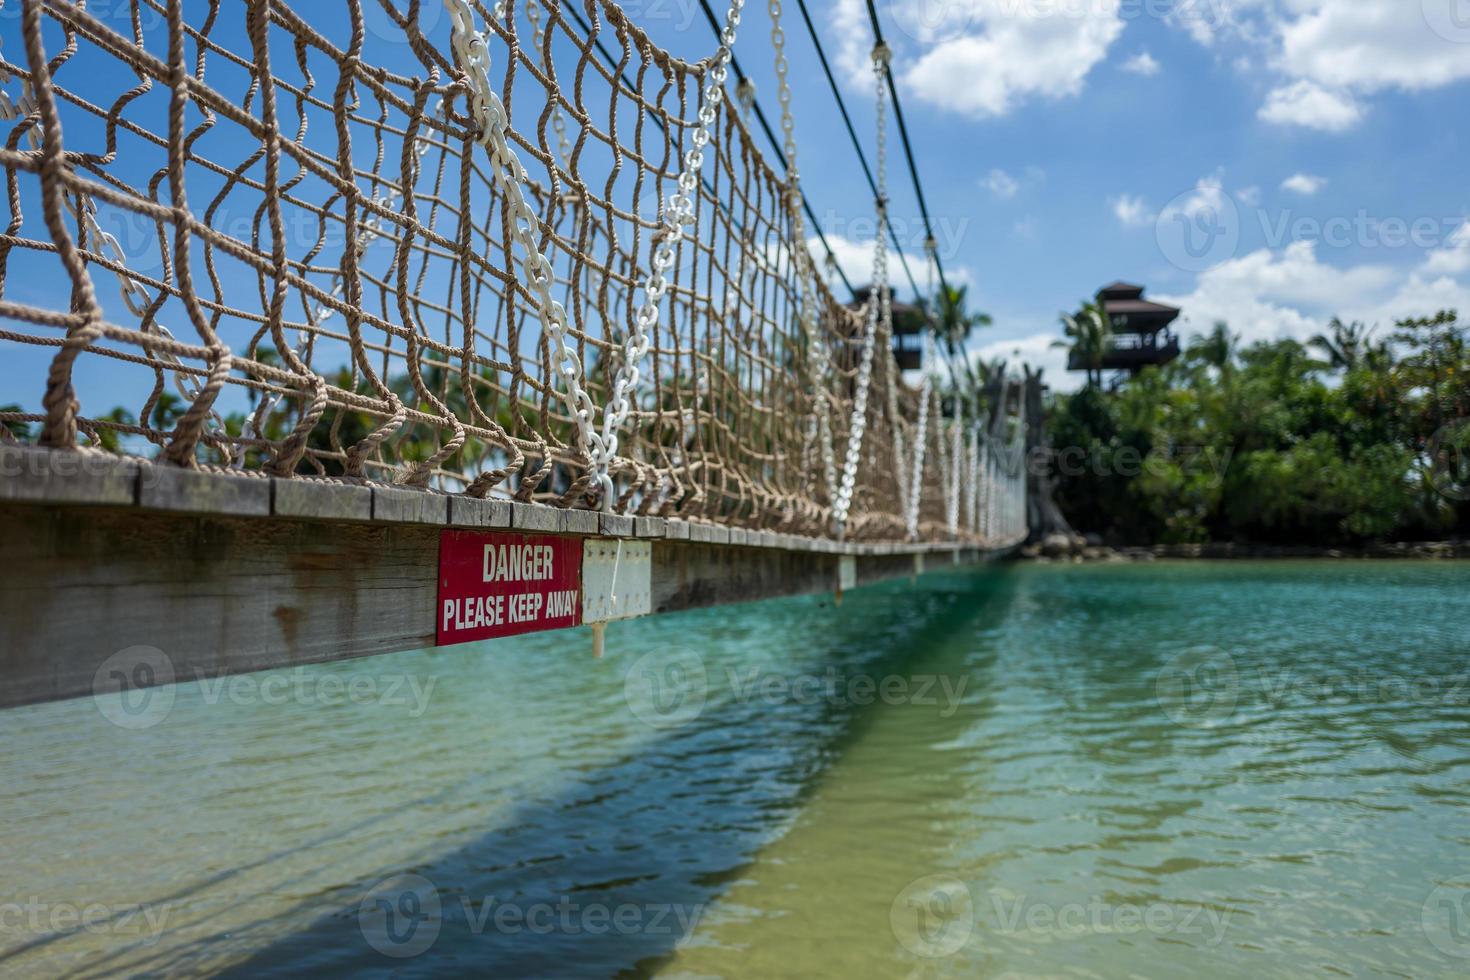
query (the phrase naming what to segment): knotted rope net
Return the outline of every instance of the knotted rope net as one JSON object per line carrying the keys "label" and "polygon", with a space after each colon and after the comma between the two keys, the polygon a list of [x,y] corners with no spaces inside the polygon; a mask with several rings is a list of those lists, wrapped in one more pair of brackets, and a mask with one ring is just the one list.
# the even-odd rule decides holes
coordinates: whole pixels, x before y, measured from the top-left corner
{"label": "knotted rope net", "polygon": [[[854,419],[866,312],[841,303],[811,271],[793,185],[758,152],[738,110],[724,99],[721,56],[689,64],[660,49],[609,0],[517,0],[492,8],[477,0],[353,0],[295,5],[276,0],[118,0],[105,6],[61,0],[13,0],[3,10],[0,112],[9,221],[0,238],[0,438],[136,454],[168,464],[294,478],[361,480],[812,534],[832,534],[834,490],[822,472],[855,424],[867,426],[846,534],[860,538],[907,538],[909,518],[900,505],[915,474],[894,472],[894,432],[916,428],[921,406],[886,354],[872,374],[874,410]],[[938,461],[952,449],[932,424],[919,533],[949,538]],[[982,480],[984,467],[969,458],[950,462]]]}

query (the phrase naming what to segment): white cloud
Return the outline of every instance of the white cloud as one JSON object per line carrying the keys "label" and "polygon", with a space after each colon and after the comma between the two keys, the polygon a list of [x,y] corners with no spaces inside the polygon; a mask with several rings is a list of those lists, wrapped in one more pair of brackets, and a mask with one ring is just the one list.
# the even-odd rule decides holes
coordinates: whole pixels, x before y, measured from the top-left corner
{"label": "white cloud", "polygon": [[1228,210],[1231,205],[1223,187],[1223,180],[1220,174],[1202,177],[1191,191],[1177,198],[1163,209],[1160,215],[1160,221],[1167,221],[1179,216],[1192,220],[1201,216],[1216,215]]}
{"label": "white cloud", "polygon": [[1236,192],[1236,197],[1244,204],[1249,207],[1255,207],[1259,205],[1261,201],[1261,189],[1257,186],[1253,185],[1241,189]]}
{"label": "white cloud", "polygon": [[1122,70],[1145,77],[1150,77],[1158,74],[1161,69],[1159,62],[1146,50],[1125,61],[1122,65]]}
{"label": "white cloud", "polygon": [[1067,371],[1068,351],[1052,346],[1060,337],[1059,331],[1053,330],[1013,339],[992,341],[972,351],[972,358],[985,364],[1004,359],[1010,368],[1018,370],[1022,364],[1042,369],[1044,381],[1055,390],[1064,392],[1077,390],[1085,379],[1081,374],[1073,375]]}
{"label": "white cloud", "polygon": [[[1306,0],[1293,0],[1288,6],[1301,15],[1280,23],[1280,61],[1286,72],[1330,86],[1351,87],[1367,92],[1389,87],[1410,90],[1438,87],[1470,76],[1470,33],[1461,25],[1457,36],[1445,37],[1445,33],[1455,34],[1454,6],[1464,0]],[[1447,32],[1435,32],[1441,17]]]}
{"label": "white cloud", "polygon": [[1307,126],[1338,133],[1356,124],[1364,115],[1361,99],[1383,90],[1415,91],[1440,87],[1470,77],[1470,27],[1463,18],[1464,0],[1232,0],[1183,4],[1170,20],[1204,45],[1215,47],[1232,40],[1242,42],[1252,53],[1250,60],[1263,62],[1280,77],[1261,112],[1261,118],[1277,123]]}
{"label": "white cloud", "polygon": [[1470,271],[1470,220],[1466,220],[1448,239],[1445,246],[1430,252],[1424,266],[1424,273],[1432,276],[1459,275]]}
{"label": "white cloud", "polygon": [[1309,80],[1301,80],[1277,88],[1268,94],[1266,102],[1257,114],[1264,121],[1280,125],[1297,125],[1329,132],[1342,132],[1355,126],[1363,117],[1363,108],[1350,93],[1326,89]]}
{"label": "white cloud", "polygon": [[[854,286],[859,287],[870,282],[873,277],[873,243],[871,239],[860,242],[849,240],[841,235],[829,233],[824,236],[840,268]],[[817,263],[817,267],[825,277],[827,251],[818,237],[808,238],[808,246]]]}
{"label": "white cloud", "polygon": [[1300,241],[1280,250],[1263,249],[1222,263],[1199,275],[1193,293],[1158,297],[1158,301],[1181,307],[1185,314],[1184,333],[1203,332],[1216,320],[1223,320],[1247,342],[1287,338],[1305,340],[1323,328],[1332,315],[1386,325],[1405,316],[1428,315],[1445,306],[1464,306],[1470,292],[1449,277],[1430,278],[1421,269],[1406,273],[1388,266],[1369,264],[1339,268],[1320,261],[1315,242]]}
{"label": "white cloud", "polygon": [[[829,232],[824,236],[839,267],[854,287],[861,288],[870,283],[873,277],[874,244],[872,238],[857,241]],[[943,259],[945,278],[949,285],[974,287],[976,280],[974,272],[967,266]],[[910,291],[908,282],[888,239],[888,256],[890,281],[899,297],[907,297]],[[821,276],[825,279],[827,275],[827,251],[820,238],[813,236],[806,241]],[[925,287],[925,261],[921,250],[908,248],[906,243],[905,253],[921,289]]]}
{"label": "white cloud", "polygon": [[[890,39],[890,44],[906,36],[916,43],[900,47],[904,83],[922,100],[961,114],[980,118],[1006,115],[1025,100],[1058,99],[1079,94],[1090,71],[1107,56],[1108,50],[1124,29],[1119,0],[1090,0],[1086,12],[1012,0],[964,0],[939,6],[942,23],[933,23],[934,4],[928,0],[901,0],[890,8],[900,28]],[[854,84],[870,86],[871,70],[867,62],[870,29],[853,14],[863,10],[861,0],[839,0],[833,22],[843,40],[841,63]]]}
{"label": "white cloud", "polygon": [[1111,201],[1115,217],[1126,227],[1140,227],[1145,226],[1153,222],[1154,216],[1150,211],[1142,198],[1125,194]]}
{"label": "white cloud", "polygon": [[1020,182],[1002,169],[996,168],[991,170],[987,176],[981,182],[997,199],[1006,200],[1014,199],[1020,191]]}
{"label": "white cloud", "polygon": [[1284,180],[1281,186],[1283,190],[1306,196],[1311,196],[1316,194],[1325,187],[1328,182],[1324,177],[1298,173]]}

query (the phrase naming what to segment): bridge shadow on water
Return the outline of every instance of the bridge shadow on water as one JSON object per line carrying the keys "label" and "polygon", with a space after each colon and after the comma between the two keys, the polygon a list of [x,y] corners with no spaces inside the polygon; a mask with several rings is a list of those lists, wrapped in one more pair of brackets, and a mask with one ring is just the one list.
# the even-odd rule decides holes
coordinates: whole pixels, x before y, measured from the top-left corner
{"label": "bridge shadow on water", "polygon": [[[694,720],[662,731],[605,765],[567,767],[572,784],[550,798],[535,798],[531,790],[493,830],[421,866],[389,868],[334,891],[340,907],[322,915],[320,900],[282,912],[267,922],[130,962],[130,972],[173,973],[219,942],[239,942],[246,956],[227,971],[233,977],[341,975],[649,976],[673,959],[677,944],[697,926],[701,911],[744,874],[763,846],[780,834],[820,785],[824,773],[892,705],[826,696],[812,698],[733,696],[733,687],[744,668],[736,646],[708,656],[711,678],[708,705]],[[692,639],[713,620],[748,633],[741,643],[765,645],[761,678],[788,671],[842,680],[964,671],[954,644],[971,643],[975,624],[1000,616],[1012,596],[1012,578],[1001,568],[966,574],[940,574],[852,594],[838,613],[829,600],[805,599],[693,615],[683,633]],[[787,650],[788,643],[808,644],[816,634],[821,649]],[[412,802],[411,807],[439,805],[430,797]],[[492,760],[492,764],[515,766],[516,758]]]}

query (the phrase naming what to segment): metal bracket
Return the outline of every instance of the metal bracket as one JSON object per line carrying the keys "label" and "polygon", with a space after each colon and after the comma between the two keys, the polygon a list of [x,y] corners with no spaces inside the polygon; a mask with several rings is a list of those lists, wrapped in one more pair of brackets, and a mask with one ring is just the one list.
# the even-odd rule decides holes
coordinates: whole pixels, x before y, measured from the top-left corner
{"label": "metal bracket", "polygon": [[835,605],[841,607],[844,592],[856,588],[858,583],[857,576],[857,562],[855,556],[839,556],[838,561],[836,589],[834,595]]}
{"label": "metal bracket", "polygon": [[583,608],[582,621],[587,624],[635,618],[651,614],[651,582],[652,544],[646,541],[606,540],[586,540],[584,544],[582,571]]}

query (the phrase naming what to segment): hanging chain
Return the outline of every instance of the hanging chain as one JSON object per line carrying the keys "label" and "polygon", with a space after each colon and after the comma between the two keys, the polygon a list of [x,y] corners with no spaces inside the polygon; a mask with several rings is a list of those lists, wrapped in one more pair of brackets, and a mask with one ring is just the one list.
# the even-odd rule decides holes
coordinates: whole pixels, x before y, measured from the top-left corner
{"label": "hanging chain", "polygon": [[968,478],[965,485],[965,497],[964,506],[965,518],[970,532],[974,533],[978,532],[978,488],[979,472],[978,429],[973,428],[968,435],[966,470]]}
{"label": "hanging chain", "polygon": [[886,226],[887,206],[886,90],[884,84],[885,70],[890,58],[889,48],[881,42],[873,49],[872,58],[876,84],[875,112],[877,137],[876,178],[878,193],[876,205],[878,231],[874,241],[873,285],[867,308],[867,315],[846,456],[834,508],[834,521],[839,537],[844,533],[852,502],[867,422],[867,412],[877,334],[880,320],[891,327],[891,299],[888,288],[886,241],[882,229]]}
{"label": "hanging chain", "polygon": [[[572,148],[567,132],[566,120],[559,98],[553,97],[552,127],[556,138],[560,158],[564,166],[570,166]],[[540,11],[537,0],[526,0],[525,4],[526,18],[532,28],[534,45],[539,62],[544,71],[547,67],[544,58],[544,45],[545,33],[540,17]],[[503,18],[505,11],[501,6],[499,16]]]}
{"label": "hanging chain", "polygon": [[[960,519],[965,400],[958,388],[951,355],[949,363],[951,378],[954,383],[952,394],[952,418],[949,423],[950,432],[946,496],[946,520],[950,535],[958,534]],[[926,237],[924,245],[927,262],[927,294],[931,297],[929,321],[932,331],[936,333],[939,326],[937,314],[943,307],[936,276],[938,263],[936,239],[931,235]],[[953,338],[951,333],[946,340]]]}
{"label": "hanging chain", "polygon": [[[536,301],[543,333],[550,339],[553,373],[561,377],[566,387],[561,397],[576,422],[576,449],[595,466],[607,455],[603,440],[592,428],[596,411],[583,385],[583,369],[579,358],[566,342],[568,317],[564,306],[553,297],[554,274],[551,263],[541,252],[536,241],[539,219],[528,203],[522,186],[528,179],[523,165],[507,139],[508,122],[504,106],[492,88],[489,75],[490,55],[485,37],[475,29],[474,15],[467,0],[443,0],[453,22],[452,43],[468,82],[472,112],[480,130],[479,142],[488,153],[496,182],[504,195],[513,236],[523,251],[523,274]],[[610,490],[610,481],[599,471],[605,490]],[[497,4],[496,17],[504,17],[504,7]]]}
{"label": "hanging chain", "polygon": [[[911,470],[906,517],[908,534],[911,540],[917,540],[922,496],[922,480],[925,462],[932,384],[931,376],[926,368],[919,397],[919,416],[916,431],[916,441],[913,464]],[[925,359],[927,364],[933,351],[933,343],[930,339],[925,346]]]}
{"label": "hanging chain", "polygon": [[787,163],[792,229],[792,254],[800,284],[800,304],[799,319],[811,360],[811,388],[816,410],[814,435],[819,442],[826,490],[830,502],[835,502],[837,479],[831,427],[831,407],[828,395],[830,361],[826,338],[819,329],[815,283],[817,273],[806,240],[797,158],[791,90],[788,79],[789,65],[785,52],[785,36],[781,21],[783,0],[768,0],[768,10],[771,22],[771,42],[774,53],[785,155]]}
{"label": "hanging chain", "polygon": [[633,410],[630,392],[635,400],[642,374],[639,365],[651,347],[650,334],[657,330],[662,301],[670,285],[665,274],[675,265],[676,249],[684,234],[684,226],[694,224],[699,176],[704,162],[704,151],[711,138],[711,131],[724,98],[724,86],[744,0],[731,0],[719,47],[710,63],[697,125],[689,137],[693,146],[685,153],[676,191],[668,197],[662,210],[662,227],[655,237],[650,271],[641,288],[645,299],[636,312],[630,333],[624,341],[622,362],[615,373],[609,400],[604,408],[601,438],[595,437],[591,455],[594,477],[601,487],[603,510],[610,510],[614,504],[614,486],[608,471],[618,451],[619,430]]}

